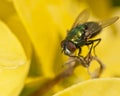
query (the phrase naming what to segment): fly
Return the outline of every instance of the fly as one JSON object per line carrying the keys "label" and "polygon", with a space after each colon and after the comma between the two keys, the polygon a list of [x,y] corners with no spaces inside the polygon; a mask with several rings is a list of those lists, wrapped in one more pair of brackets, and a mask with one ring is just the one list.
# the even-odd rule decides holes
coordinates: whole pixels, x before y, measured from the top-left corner
{"label": "fly", "polygon": [[92,38],[99,34],[102,30],[104,28],[114,23],[115,22],[120,18],[118,17],[117,16],[109,19],[102,22],[87,21],[89,17],[89,12],[86,10],[85,10],[81,12],[78,16],[73,24],[71,29],[68,32],[66,37],[61,43],[62,50],[64,53],[65,54],[71,57],[72,57],[76,56],[72,54],[76,53],[75,52],[77,48],[79,51],[77,54],[78,58],[80,56],[81,52],[81,48],[84,46],[90,46],[90,49],[88,53],[90,54],[92,49],[94,49],[94,54],[95,52],[95,47],[100,43],[101,39],[102,38],[94,39]]}

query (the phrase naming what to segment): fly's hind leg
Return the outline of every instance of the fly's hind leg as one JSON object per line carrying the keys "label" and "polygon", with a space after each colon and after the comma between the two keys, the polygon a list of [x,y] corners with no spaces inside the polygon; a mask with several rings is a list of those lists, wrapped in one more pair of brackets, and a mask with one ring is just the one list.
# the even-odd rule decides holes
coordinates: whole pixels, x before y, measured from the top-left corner
{"label": "fly's hind leg", "polygon": [[98,42],[94,45],[93,50],[95,56],[97,56],[95,52],[95,47],[101,42],[101,38],[99,38],[95,40],[96,43],[96,41]]}
{"label": "fly's hind leg", "polygon": [[[86,44],[86,45],[90,46],[88,45],[91,45],[89,50],[88,55],[90,55],[92,50],[93,47],[93,49],[94,55],[97,56],[95,52],[95,47],[100,43],[101,39],[102,38],[97,38],[99,39],[91,40],[87,41]],[[94,44],[96,41],[97,43],[94,45]]]}

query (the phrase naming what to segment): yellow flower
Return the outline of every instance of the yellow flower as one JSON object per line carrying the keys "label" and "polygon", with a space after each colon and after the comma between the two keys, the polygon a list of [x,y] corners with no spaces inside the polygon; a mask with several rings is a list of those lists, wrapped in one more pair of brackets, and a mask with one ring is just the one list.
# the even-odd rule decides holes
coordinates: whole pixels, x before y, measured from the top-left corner
{"label": "yellow flower", "polygon": [[[30,64],[31,58],[30,60],[31,54],[31,46],[30,42],[26,36],[25,33],[24,36],[22,36],[25,31],[24,27],[20,26],[22,25],[18,17],[16,19],[15,13],[14,15],[15,11],[13,8],[12,3],[8,2],[4,0],[0,0],[0,77],[0,95],[3,96],[18,96],[18,95],[23,88],[24,86],[24,82],[26,77],[29,70]],[[28,48],[27,49],[27,50],[24,49]],[[14,16],[14,20],[13,18]]]}
{"label": "yellow flower", "polygon": [[[86,81],[84,83],[74,84],[76,85],[72,86],[71,87],[66,89],[61,92],[60,92],[57,94],[52,96],[112,96],[116,95],[114,96],[119,96],[120,88],[117,87],[120,85],[120,80],[117,78],[113,78],[109,79],[107,78],[105,79],[97,79]],[[104,87],[104,91],[103,89]]]}
{"label": "yellow flower", "polygon": [[[1,88],[0,95],[3,94],[2,96],[13,96],[13,92],[15,96],[19,94],[27,96],[34,93],[35,96],[40,94],[39,90],[46,92],[48,96],[54,93],[64,89],[64,88],[74,84],[74,83],[82,81],[83,86],[84,90],[86,88],[84,80],[91,78],[87,72],[86,68],[82,67],[83,66],[78,67],[74,70],[74,74],[75,74],[64,80],[59,84],[57,84],[55,79],[58,74],[63,70],[62,65],[68,60],[67,56],[61,54],[60,41],[63,40],[66,35],[66,30],[69,30],[77,15],[83,10],[87,8],[93,12],[92,19],[93,21],[96,18],[102,19],[109,18],[113,15],[118,14],[116,10],[116,13],[110,5],[110,2],[105,0],[98,0],[98,3],[94,0],[78,1],[79,0],[72,1],[74,0],[4,0],[0,0],[0,20],[1,18],[0,25],[0,37],[1,35],[0,44],[3,47],[0,47],[0,51],[2,55],[0,55],[0,63],[1,73],[0,84]],[[104,29],[98,37],[102,38],[102,42],[96,48],[96,52],[98,56],[105,64],[106,68],[101,77],[105,77],[120,76],[119,65],[120,60],[119,59],[119,33],[117,34],[116,26],[111,27]],[[48,91],[50,87],[55,84],[56,82],[56,86],[49,93]],[[94,61],[91,68],[95,69],[96,65]],[[90,80],[93,82],[86,83],[91,87],[94,80]],[[97,79],[99,80],[94,81],[102,84],[101,80]],[[109,81],[106,86],[103,87],[103,89],[110,85]],[[112,32],[116,31],[116,36]],[[22,92],[23,84],[25,86]],[[6,87],[11,84],[10,88]],[[115,25],[119,25],[118,21]],[[51,85],[49,87],[45,84]],[[106,80],[110,81],[111,78]],[[115,82],[116,78],[112,81]],[[25,79],[26,80],[25,85],[24,83]],[[84,53],[84,48],[82,52]],[[97,83],[94,84],[97,86]],[[81,88],[77,88],[80,89],[81,91]],[[86,48],[85,51],[86,53]]]}

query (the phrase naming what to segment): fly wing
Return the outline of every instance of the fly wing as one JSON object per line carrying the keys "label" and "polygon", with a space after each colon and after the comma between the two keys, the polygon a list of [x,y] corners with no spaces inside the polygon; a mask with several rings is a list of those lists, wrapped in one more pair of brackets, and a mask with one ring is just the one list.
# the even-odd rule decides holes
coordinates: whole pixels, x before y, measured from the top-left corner
{"label": "fly wing", "polygon": [[88,39],[93,37],[100,33],[101,30],[106,27],[112,24],[118,20],[120,18],[116,16],[117,17],[114,17],[104,21],[97,23],[99,22],[87,22],[86,24],[88,28],[85,33],[85,34],[87,38]]}
{"label": "fly wing", "polygon": [[118,20],[120,18],[117,16],[112,18],[111,18],[107,20],[100,22],[101,27],[104,28],[112,24]]}
{"label": "fly wing", "polygon": [[98,33],[99,35],[99,33],[102,29],[102,28],[99,24],[98,22],[91,22],[93,21],[84,23],[85,24],[87,29],[85,31],[85,38],[88,39],[93,37],[97,35]]}
{"label": "fly wing", "polygon": [[82,11],[78,16],[72,26],[72,28],[74,28],[79,25],[82,24],[87,21],[89,17],[89,14],[88,9],[87,11],[86,9]]}

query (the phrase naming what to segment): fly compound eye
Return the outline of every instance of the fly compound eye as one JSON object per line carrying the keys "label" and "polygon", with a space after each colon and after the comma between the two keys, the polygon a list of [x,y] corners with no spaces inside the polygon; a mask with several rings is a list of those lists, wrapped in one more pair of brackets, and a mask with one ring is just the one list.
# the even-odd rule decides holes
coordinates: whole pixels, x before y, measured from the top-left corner
{"label": "fly compound eye", "polygon": [[75,49],[76,51],[76,47],[71,41],[67,41],[66,44],[64,52],[65,54],[70,56],[73,52],[74,54]]}
{"label": "fly compound eye", "polygon": [[63,40],[61,43],[62,51],[63,53],[63,50],[66,55],[70,55],[76,50],[76,46],[70,41],[66,40]]}
{"label": "fly compound eye", "polygon": [[76,49],[75,43],[74,45],[71,41],[70,41],[68,41],[67,44],[67,48],[72,54]]}

